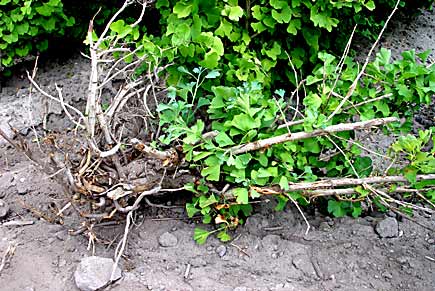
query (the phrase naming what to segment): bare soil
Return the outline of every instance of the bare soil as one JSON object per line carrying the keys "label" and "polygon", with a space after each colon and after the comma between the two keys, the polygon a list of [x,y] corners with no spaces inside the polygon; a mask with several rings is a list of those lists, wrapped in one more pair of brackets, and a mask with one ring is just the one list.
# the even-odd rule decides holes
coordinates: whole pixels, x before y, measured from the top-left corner
{"label": "bare soil", "polygon": [[[308,209],[306,214],[312,227],[309,234],[305,235],[306,226],[299,213],[290,205],[282,212],[274,212],[274,201],[265,200],[255,206],[255,214],[232,235],[236,238],[231,244],[224,244],[211,237],[204,246],[197,245],[192,238],[197,221],[188,219],[182,205],[189,197],[183,194],[176,197],[160,197],[150,201],[166,208],[146,206],[135,216],[135,226],[130,234],[126,251],[121,263],[124,278],[107,290],[357,290],[435,290],[435,217],[416,215],[412,218],[418,223],[390,214],[375,214],[357,219],[347,218],[337,219],[326,216],[315,209]],[[46,222],[41,216],[62,208],[66,203],[62,188],[46,176],[27,159],[4,142],[0,140],[0,196],[10,207],[9,215],[0,219],[0,265],[4,253],[11,244],[17,248],[0,273],[0,290],[76,290],[73,274],[80,259],[93,254],[104,257],[113,257],[115,248],[124,230],[123,222],[94,228],[97,239],[95,249],[88,247],[89,239],[86,232],[73,236],[82,221],[71,208],[64,212],[63,225]],[[9,122],[31,138],[32,126],[39,127],[48,113],[47,127],[54,130],[68,126],[59,108],[52,104],[47,105],[39,95],[34,93],[32,99],[28,98],[28,83],[20,72],[6,84],[0,96],[0,127]],[[63,86],[65,99],[79,104],[87,87],[87,61],[78,55],[66,60],[54,60],[42,65],[37,80],[45,87],[57,83]],[[432,37],[435,20],[434,14],[428,12],[419,17],[411,25],[396,24],[396,28],[383,42],[397,51],[415,46],[418,50],[435,49],[435,41]],[[394,238],[380,238],[375,229],[376,224],[389,215],[398,220],[400,235]],[[175,246],[163,247],[161,242],[163,233],[170,233],[178,239]],[[434,110],[428,107],[420,114],[422,123],[430,123]],[[32,225],[6,227],[5,223],[18,220],[33,221]],[[386,147],[382,141],[371,140],[373,147]]]}

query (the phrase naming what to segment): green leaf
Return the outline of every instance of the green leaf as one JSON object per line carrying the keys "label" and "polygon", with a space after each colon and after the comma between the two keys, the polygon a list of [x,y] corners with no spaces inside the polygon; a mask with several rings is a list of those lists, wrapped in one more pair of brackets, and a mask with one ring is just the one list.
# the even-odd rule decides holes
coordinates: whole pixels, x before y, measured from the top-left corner
{"label": "green leaf", "polygon": [[209,165],[201,171],[201,174],[209,180],[212,181],[219,181],[220,177],[220,163],[219,159],[215,156],[209,156],[205,161],[206,165]]}
{"label": "green leaf", "polygon": [[54,9],[51,7],[47,5],[43,5],[43,6],[36,7],[35,9],[40,15],[48,17],[49,16],[54,12]]}
{"label": "green leaf", "polygon": [[235,116],[234,116],[231,122],[231,125],[245,132],[246,132],[252,129],[258,128],[261,126],[261,122],[259,119],[255,119],[248,114],[239,114]]}
{"label": "green leaf", "polygon": [[191,218],[197,213],[201,210],[197,209],[194,203],[186,203],[186,209],[188,217]]}
{"label": "green leaf", "polygon": [[327,209],[329,213],[333,214],[334,217],[344,217],[346,214],[346,212],[342,206],[342,202],[341,202],[334,200],[330,199],[332,200],[328,200],[328,207]]}
{"label": "green leaf", "polygon": [[311,109],[315,110],[319,109],[322,103],[322,100],[320,96],[315,93],[312,93],[306,96],[303,100],[303,104],[307,107]]}
{"label": "green leaf", "polygon": [[277,195],[276,198],[278,203],[277,204],[275,207],[275,211],[283,211],[285,208],[289,199],[289,198],[283,195]]}
{"label": "green leaf", "polygon": [[407,180],[411,183],[416,183],[416,178],[418,171],[417,169],[411,166],[407,166],[404,170],[404,175]]}
{"label": "green leaf", "polygon": [[205,77],[205,78],[210,79],[214,79],[220,76],[220,72],[216,70],[213,70],[209,72],[208,73]]}
{"label": "green leaf", "polygon": [[204,195],[200,196],[199,200],[199,207],[201,208],[205,208],[212,205],[217,203],[218,201],[214,194],[213,194],[208,197],[207,197]]}
{"label": "green leaf", "polygon": [[204,230],[200,228],[196,227],[194,231],[194,240],[200,245],[204,244],[206,241],[211,232]]}
{"label": "green leaf", "polygon": [[289,182],[286,176],[281,176],[279,184],[280,188],[284,190],[288,190],[289,188]]}
{"label": "green leaf", "polygon": [[224,132],[220,132],[216,137],[216,141],[219,145],[220,147],[224,147],[228,146],[233,145],[235,144],[228,135]]}
{"label": "green leaf", "polygon": [[118,34],[118,37],[122,38],[126,36],[131,33],[133,29],[132,28],[130,25],[126,25],[124,20],[120,20],[113,22],[110,26],[110,30]]}
{"label": "green leaf", "polygon": [[221,240],[223,242],[227,242],[231,240],[231,236],[224,230],[222,231],[221,231],[217,234],[217,238]]}
{"label": "green leaf", "polygon": [[375,4],[373,0],[369,0],[365,5],[365,6],[368,10],[372,11],[376,8]]}
{"label": "green leaf", "polygon": [[235,21],[239,21],[239,20],[243,15],[243,9],[239,6],[233,6],[235,7],[230,7],[228,15],[229,19]]}
{"label": "green leaf", "polygon": [[190,1],[187,3],[183,3],[182,1],[178,1],[174,7],[173,10],[174,14],[176,14],[178,18],[184,18],[190,15],[192,11],[193,6],[192,5],[190,2]]}
{"label": "green leaf", "polygon": [[356,202],[352,203],[352,217],[356,218],[361,216],[362,210],[361,203],[359,202]]}
{"label": "green leaf", "polygon": [[371,173],[373,169],[372,165],[372,161],[371,158],[366,156],[367,157],[356,157],[354,161],[353,165],[358,174],[362,177],[368,177]]}
{"label": "green leaf", "polygon": [[210,51],[206,53],[204,57],[204,60],[200,61],[199,64],[204,67],[210,69],[212,69],[218,66],[218,62],[220,58],[220,57],[217,52],[213,51]]}
{"label": "green leaf", "polygon": [[236,198],[237,203],[242,204],[248,204],[249,202],[249,193],[247,189],[245,188],[236,188],[232,190],[233,193]]}

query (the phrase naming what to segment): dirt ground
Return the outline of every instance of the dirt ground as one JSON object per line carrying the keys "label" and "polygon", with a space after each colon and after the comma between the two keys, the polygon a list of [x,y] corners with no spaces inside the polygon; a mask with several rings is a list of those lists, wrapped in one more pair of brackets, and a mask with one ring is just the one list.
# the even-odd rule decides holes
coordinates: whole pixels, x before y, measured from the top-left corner
{"label": "dirt ground", "polygon": [[[346,218],[338,219],[327,217],[315,210],[308,210],[306,214],[312,227],[309,233],[305,235],[306,226],[298,211],[289,205],[283,212],[274,212],[274,201],[261,203],[255,206],[255,214],[234,233],[235,241],[225,245],[212,237],[200,247],[192,239],[196,221],[187,219],[182,205],[187,196],[154,199],[153,203],[168,206],[164,208],[148,206],[135,217],[135,225],[129,236],[128,245],[120,265],[124,277],[108,290],[332,290],[435,290],[435,216],[417,214],[414,219],[417,223],[393,214],[373,214],[357,219]],[[9,291],[78,290],[74,282],[74,271],[82,258],[93,255],[112,258],[116,245],[124,231],[124,224],[94,228],[98,238],[94,251],[85,234],[71,235],[80,225],[80,221],[70,208],[65,212],[64,225],[48,223],[23,206],[48,214],[52,208],[61,209],[66,203],[62,188],[46,176],[28,160],[1,140],[0,145],[0,196],[10,207],[9,215],[0,219],[0,263],[8,247],[17,247],[0,274],[0,290]],[[68,125],[60,114],[60,108],[43,102],[39,95],[33,92],[32,100],[28,98],[28,83],[22,74],[18,73],[4,87],[0,95],[0,127],[9,122],[31,138],[31,125],[39,126],[48,113],[47,127],[51,129],[62,128]],[[62,86],[66,101],[80,102],[87,87],[88,70],[86,60],[77,56],[63,60],[52,60],[41,64],[37,80],[44,87],[53,86],[55,81]],[[384,38],[383,44],[397,52],[403,49],[414,47],[418,50],[435,49],[433,34],[435,26],[435,14],[428,11],[411,23],[396,23],[392,32]],[[376,225],[387,217],[397,221],[399,229],[397,238],[381,238],[376,231]],[[433,108],[425,108],[416,120],[423,127],[433,118]],[[8,222],[16,220],[33,222],[26,226],[7,226]],[[164,242],[170,237],[171,243]]]}

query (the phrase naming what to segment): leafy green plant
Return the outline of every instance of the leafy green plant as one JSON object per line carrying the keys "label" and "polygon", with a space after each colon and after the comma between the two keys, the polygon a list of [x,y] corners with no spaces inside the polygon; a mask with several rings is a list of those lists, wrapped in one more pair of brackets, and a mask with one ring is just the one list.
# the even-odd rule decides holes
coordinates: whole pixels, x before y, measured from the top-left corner
{"label": "leafy green plant", "polygon": [[[186,189],[196,194],[194,200],[186,206],[189,215],[202,214],[204,223],[221,224],[219,232],[225,232],[240,224],[252,209],[250,203],[261,195],[257,188],[276,184],[281,190],[275,193],[279,209],[289,201],[304,205],[310,202],[301,192],[288,191],[289,183],[301,181],[312,182],[324,177],[350,176],[359,177],[369,177],[372,171],[372,162],[369,157],[361,156],[362,149],[349,141],[353,136],[352,132],[344,131],[328,137],[312,137],[300,141],[281,143],[255,151],[234,154],[233,147],[282,135],[289,131],[294,132],[302,131],[309,132],[339,123],[349,122],[357,116],[361,120],[395,116],[410,119],[413,113],[409,104],[430,103],[430,98],[435,92],[435,87],[431,85],[435,72],[434,66],[427,67],[423,64],[428,53],[416,55],[413,51],[403,53],[403,59],[391,62],[389,51],[382,49],[368,66],[367,71],[346,105],[334,115],[335,110],[359,73],[359,66],[349,58],[345,59],[343,69],[339,71],[338,59],[331,55],[321,52],[318,57],[323,61],[306,80],[306,95],[303,100],[303,108],[299,122],[295,123],[289,128],[284,125],[287,118],[296,115],[290,99],[284,90],[276,90],[272,96],[265,95],[263,86],[257,82],[245,82],[239,87],[203,85],[219,76],[218,72],[197,68],[192,73],[183,68],[178,68],[185,80],[192,80],[172,88],[170,103],[160,106],[160,120],[166,134],[162,140],[168,142],[182,142],[186,160],[203,178],[195,184],[186,185]],[[339,217],[346,215],[359,216],[362,211],[361,201],[369,193],[362,188],[346,199],[328,199],[328,211],[333,215]],[[210,186],[230,183],[234,188],[222,193]],[[391,131],[409,130],[409,123],[393,124]],[[418,166],[420,170],[426,166],[433,171],[432,160]],[[420,152],[423,141],[414,150]],[[328,152],[333,154],[326,158],[321,157]],[[201,243],[207,232],[201,232]],[[212,76],[207,82],[205,76]]]}
{"label": "leafy green plant", "polygon": [[419,174],[430,174],[435,173],[435,148],[432,144],[432,150],[428,151],[424,151],[423,148],[427,145],[432,137],[432,143],[435,139],[431,130],[421,131],[420,129],[418,136],[411,135],[401,136],[398,139],[391,147],[392,152],[396,154],[401,155],[409,162],[404,168],[399,170],[411,183],[417,183],[416,176]]}

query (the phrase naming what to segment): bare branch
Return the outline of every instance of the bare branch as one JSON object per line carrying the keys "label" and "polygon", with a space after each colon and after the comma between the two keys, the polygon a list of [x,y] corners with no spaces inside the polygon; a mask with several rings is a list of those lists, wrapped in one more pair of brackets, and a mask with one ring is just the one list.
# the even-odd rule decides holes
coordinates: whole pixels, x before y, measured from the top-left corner
{"label": "bare branch", "polygon": [[290,134],[286,134],[252,142],[247,144],[235,146],[228,149],[231,154],[240,154],[261,149],[276,144],[292,141],[300,140],[314,137],[323,136],[336,132],[349,131],[378,126],[384,125],[388,123],[394,122],[398,122],[400,119],[393,117],[388,117],[353,123],[346,123],[335,125],[329,126],[324,129],[318,129],[311,132],[299,132]]}

